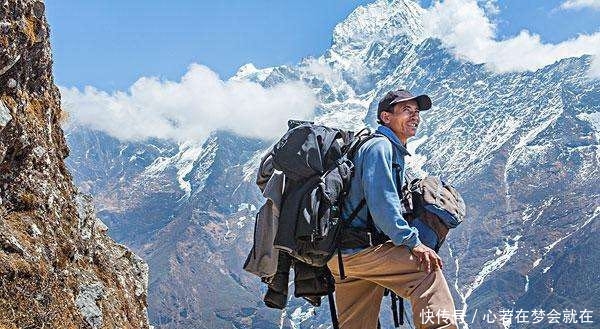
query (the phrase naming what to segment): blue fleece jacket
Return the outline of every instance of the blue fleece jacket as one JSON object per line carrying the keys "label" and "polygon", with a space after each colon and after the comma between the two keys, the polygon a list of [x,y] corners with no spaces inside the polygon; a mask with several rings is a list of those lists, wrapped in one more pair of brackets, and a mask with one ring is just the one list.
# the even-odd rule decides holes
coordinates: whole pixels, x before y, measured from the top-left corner
{"label": "blue fleece jacket", "polygon": [[[399,139],[390,128],[380,125],[375,133],[376,137],[369,139],[357,152],[353,160],[355,167],[355,172],[351,182],[350,190],[342,208],[342,217],[346,220],[364,197],[366,201],[366,205],[352,222],[351,226],[366,228],[367,224],[367,208],[371,213],[375,226],[389,237],[395,245],[405,245],[411,249],[420,243],[417,229],[409,226],[407,222],[402,215],[403,208],[400,200],[398,191],[402,186],[405,163],[404,156],[409,154]],[[345,254],[355,252],[362,249],[343,250]]]}

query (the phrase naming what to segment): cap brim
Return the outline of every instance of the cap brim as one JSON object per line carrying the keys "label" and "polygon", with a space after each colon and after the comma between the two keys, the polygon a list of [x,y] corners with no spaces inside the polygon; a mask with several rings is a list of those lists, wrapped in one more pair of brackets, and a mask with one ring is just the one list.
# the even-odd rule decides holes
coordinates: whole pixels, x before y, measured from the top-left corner
{"label": "cap brim", "polygon": [[430,109],[432,105],[431,99],[428,95],[422,94],[424,95],[421,95],[409,98],[401,98],[399,97],[390,102],[390,106],[401,102],[407,101],[414,100],[418,103],[419,111],[425,111]]}

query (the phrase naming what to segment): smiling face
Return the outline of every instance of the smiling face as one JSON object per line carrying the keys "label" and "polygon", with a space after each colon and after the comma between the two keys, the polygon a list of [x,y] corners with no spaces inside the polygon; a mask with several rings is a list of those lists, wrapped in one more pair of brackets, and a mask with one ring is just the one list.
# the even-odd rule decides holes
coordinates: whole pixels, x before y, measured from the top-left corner
{"label": "smiling face", "polygon": [[419,110],[417,102],[412,100],[395,104],[393,108],[388,112],[385,111],[381,113],[380,117],[385,126],[389,127],[402,142],[404,144],[406,144],[408,138],[414,136],[420,122]]}

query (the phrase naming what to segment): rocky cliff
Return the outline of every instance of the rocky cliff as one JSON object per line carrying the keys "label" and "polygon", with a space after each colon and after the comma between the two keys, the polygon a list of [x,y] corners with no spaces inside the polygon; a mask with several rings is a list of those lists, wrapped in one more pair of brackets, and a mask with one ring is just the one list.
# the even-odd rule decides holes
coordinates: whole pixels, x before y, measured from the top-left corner
{"label": "rocky cliff", "polygon": [[64,117],[60,102],[60,94],[52,79],[52,60],[44,2],[31,0],[7,0],[0,3],[0,328],[148,328],[146,305],[148,270],[146,263],[122,245],[115,243],[107,234],[107,228],[95,215],[90,197],[78,193],[64,162],[69,152],[60,124]]}

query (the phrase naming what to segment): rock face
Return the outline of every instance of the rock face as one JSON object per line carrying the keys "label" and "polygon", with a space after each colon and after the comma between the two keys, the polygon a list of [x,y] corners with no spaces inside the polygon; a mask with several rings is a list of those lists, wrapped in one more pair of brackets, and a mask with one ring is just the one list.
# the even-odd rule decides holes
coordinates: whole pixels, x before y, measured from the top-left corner
{"label": "rock face", "polygon": [[[298,64],[257,70],[247,65],[232,79],[248,79],[269,87],[285,81],[302,81],[311,87],[320,100],[315,122],[356,130],[374,124],[378,99],[389,89],[405,87],[415,92],[426,92],[433,98],[434,108],[423,114],[418,134],[408,146],[413,155],[407,159],[415,174],[438,175],[459,188],[469,206],[466,223],[451,232],[441,254],[445,261],[445,272],[458,309],[466,312],[470,328],[507,328],[499,320],[489,325],[483,317],[489,310],[499,317],[501,309],[516,310],[594,310],[594,318],[600,306],[599,262],[600,170],[600,81],[586,78],[591,57],[568,58],[533,72],[495,74],[481,66],[459,60],[438,41],[423,34],[422,9],[415,0],[381,0],[357,9],[334,29],[332,47],[319,58],[307,59]],[[284,314],[264,308],[259,280],[242,272],[241,265],[252,242],[253,217],[262,200],[253,182],[257,161],[270,144],[220,132],[215,134],[201,145],[150,141],[146,143],[122,143],[100,132],[74,127],[67,136],[74,155],[68,159],[77,182],[95,196],[99,213],[118,241],[131,245],[149,262],[151,275],[149,302],[150,321],[162,328],[326,328],[330,322],[327,306],[315,310],[293,298]],[[388,306],[382,305],[384,326],[391,324]],[[549,327],[547,318],[539,328]],[[129,202],[119,202],[124,194]]]}
{"label": "rock face", "polygon": [[107,234],[107,227],[95,216],[91,198],[78,192],[64,163],[69,151],[60,124],[64,114],[61,110],[59,92],[52,79],[52,62],[48,28],[43,1],[23,0],[7,0],[0,3],[0,328],[148,328],[146,305],[148,270],[146,263],[122,245],[115,243]]}

